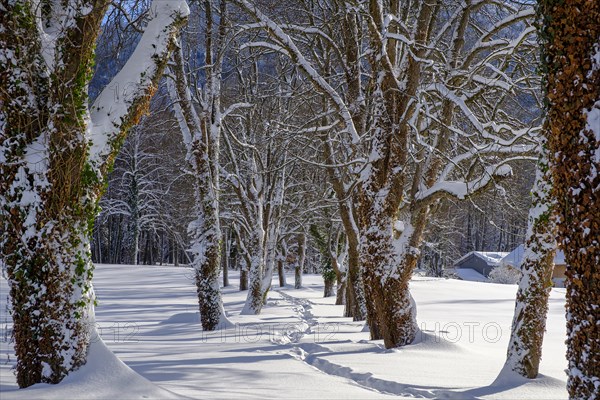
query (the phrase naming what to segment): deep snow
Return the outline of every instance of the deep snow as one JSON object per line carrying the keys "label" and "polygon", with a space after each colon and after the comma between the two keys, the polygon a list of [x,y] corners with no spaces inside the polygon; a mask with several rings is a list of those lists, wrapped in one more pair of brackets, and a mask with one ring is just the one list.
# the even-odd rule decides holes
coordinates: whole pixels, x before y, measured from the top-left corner
{"label": "deep snow", "polygon": [[[558,399],[566,398],[564,289],[552,289],[540,379],[529,381],[505,372],[498,377],[504,361],[517,286],[430,278],[414,278],[410,286],[417,304],[421,331],[415,344],[399,349],[385,350],[380,341],[369,341],[362,324],[341,316],[343,307],[334,305],[335,297],[323,298],[322,278],[316,275],[304,276],[304,289],[279,288],[275,279],[266,305],[260,316],[240,316],[246,295],[233,286],[224,289],[225,308],[233,325],[215,332],[201,332],[191,271],[187,268],[98,265],[94,280],[99,306],[97,310],[97,329],[104,341],[94,340],[87,364],[59,385],[39,385],[18,391],[11,368],[14,363],[6,312],[7,282],[0,277],[1,336],[0,391],[1,400],[38,398],[59,399],[224,398],[389,398],[393,395],[408,398]],[[235,283],[237,274],[230,273],[230,282]]]}

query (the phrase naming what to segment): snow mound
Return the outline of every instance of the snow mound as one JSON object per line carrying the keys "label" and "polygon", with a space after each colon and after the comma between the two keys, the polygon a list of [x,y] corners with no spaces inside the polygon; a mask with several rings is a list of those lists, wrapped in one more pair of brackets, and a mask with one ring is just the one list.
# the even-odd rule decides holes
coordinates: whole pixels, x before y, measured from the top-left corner
{"label": "snow mound", "polygon": [[230,321],[226,314],[227,313],[222,313],[219,322],[219,329],[229,329],[236,328],[236,324]]}
{"label": "snow mound", "polygon": [[505,367],[494,381],[490,385],[465,391],[452,392],[446,391],[440,391],[436,392],[436,397],[442,399],[488,398],[493,399],[510,399],[523,398],[558,399],[563,397],[556,394],[564,391],[565,381],[541,374],[535,379],[528,379],[510,370]]}
{"label": "snow mound", "polygon": [[200,317],[199,312],[187,312],[175,314],[171,316],[167,319],[159,323],[161,324],[192,323],[196,323],[200,322]]}
{"label": "snow mound", "polygon": [[70,374],[60,383],[56,385],[46,384],[37,384],[25,389],[3,392],[2,400],[17,399],[54,399],[58,400],[73,399],[108,399],[112,400],[121,399],[133,400],[138,399],[186,399],[169,391],[161,388],[139,375],[125,364],[110,351],[102,340],[98,340],[90,344],[87,363],[78,370]]}
{"label": "snow mound", "polygon": [[[185,312],[172,315],[164,321],[159,322],[160,325],[179,324],[199,324],[201,321],[199,312]],[[230,321],[225,315],[221,315],[217,328],[219,330],[235,328],[235,324]]]}

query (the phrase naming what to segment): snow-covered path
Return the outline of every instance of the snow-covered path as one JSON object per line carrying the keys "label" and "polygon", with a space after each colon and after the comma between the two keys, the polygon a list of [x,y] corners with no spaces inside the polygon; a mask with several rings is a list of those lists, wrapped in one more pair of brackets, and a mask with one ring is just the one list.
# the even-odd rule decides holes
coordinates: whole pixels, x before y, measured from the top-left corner
{"label": "snow-covered path", "polygon": [[[97,310],[97,328],[108,348],[137,373],[158,386],[180,396],[194,398],[390,398],[399,396],[409,398],[504,398],[541,399],[566,398],[564,367],[564,294],[559,290],[552,293],[548,330],[541,370],[544,376],[532,382],[510,379],[491,385],[502,366],[516,287],[483,283],[418,278],[411,283],[419,309],[419,320],[423,330],[418,343],[402,349],[385,350],[379,342],[369,341],[361,323],[342,317],[342,306],[334,306],[335,298],[322,298],[322,279],[318,276],[306,276],[304,289],[278,288],[275,283],[261,316],[239,316],[246,295],[234,286],[224,289],[225,306],[233,325],[210,333],[202,332],[198,319],[194,282],[188,269],[169,267],[139,267],[102,265],[97,268],[94,282],[100,304]],[[140,382],[122,387],[109,380],[98,381],[98,390],[89,382],[71,382],[71,392],[45,385],[18,391],[10,367],[14,359],[7,343],[2,341],[0,377],[2,399],[63,398],[78,387],[86,389],[85,398],[142,398],[139,387],[152,384]],[[6,320],[6,281],[0,279],[2,320]],[[157,388],[148,391],[150,397],[164,397],[173,395]],[[237,284],[234,273],[231,281]]]}
{"label": "snow-covered path", "polygon": [[[137,342],[108,343],[109,347],[134,370],[160,386],[177,393],[194,398],[280,398],[284,392],[287,398],[307,398],[347,396],[357,398],[378,398],[382,396],[361,388],[344,379],[333,379],[325,374],[315,373],[314,369],[305,364],[297,362],[289,353],[286,341],[298,334],[303,328],[290,304],[284,301],[276,292],[272,292],[263,314],[256,317],[238,316],[244,303],[246,292],[240,293],[235,286],[225,289],[225,306],[235,326],[213,332],[202,332],[198,319],[195,286],[188,271],[156,268],[142,275],[148,282],[133,285],[127,295],[115,288],[111,295],[105,288],[118,285],[118,274],[98,275],[96,287],[103,306],[98,309],[99,324],[128,326],[133,323],[140,328],[131,338]],[[131,310],[142,321],[142,313],[146,314],[142,323],[136,322],[127,311]],[[179,274],[179,287],[172,286],[169,282]],[[133,299],[151,300],[146,313],[143,303]],[[133,302],[132,306],[123,310],[123,303]],[[142,278],[132,276],[131,283]],[[117,314],[121,320],[113,319]],[[281,332],[287,332],[287,336],[282,336]]]}

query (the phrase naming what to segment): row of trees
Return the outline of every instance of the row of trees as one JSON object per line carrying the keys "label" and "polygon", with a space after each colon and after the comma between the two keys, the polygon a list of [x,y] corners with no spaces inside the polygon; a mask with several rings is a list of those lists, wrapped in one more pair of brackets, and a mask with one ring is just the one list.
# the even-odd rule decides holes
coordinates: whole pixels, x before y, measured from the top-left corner
{"label": "row of trees", "polygon": [[[197,211],[201,223],[195,236],[200,244],[191,246],[206,251],[206,244],[218,242],[219,234],[205,237],[212,228],[219,230],[221,221],[216,215],[219,209],[239,239],[239,247],[245,254],[253,292],[245,312],[259,312],[276,261],[288,247],[294,246],[295,236],[304,236],[315,217],[292,211],[301,208],[314,209],[313,202],[328,198],[344,199],[345,205],[339,208],[337,216],[345,227],[344,237],[348,242],[349,273],[334,271],[340,282],[350,280],[346,314],[360,320],[366,316],[359,271],[359,229],[356,213],[361,200],[356,197],[361,188],[365,167],[373,138],[360,145],[353,145],[350,138],[333,123],[327,97],[334,96],[334,101],[349,101],[335,97],[337,92],[309,93],[313,85],[302,73],[310,60],[297,64],[282,50],[274,55],[274,44],[243,35],[261,35],[260,26],[252,22],[235,29],[230,21],[259,17],[238,12],[230,16],[225,5],[212,10],[208,4],[200,4],[200,14],[214,16],[215,24],[199,21],[190,24],[192,33],[183,32],[181,55],[175,57],[168,85],[169,97],[176,100],[176,117],[186,143],[190,143],[189,133],[196,129],[196,153],[205,158],[204,167],[220,172],[209,175],[215,182],[208,186],[200,184],[207,179],[197,179],[197,197],[195,203],[207,202],[204,211]],[[351,84],[339,80],[336,70],[349,69],[346,59],[334,59],[340,50],[331,38],[337,35],[342,39],[343,32],[329,20],[325,26],[307,33],[297,27],[287,27],[293,32],[308,36],[327,34],[330,40],[320,44],[322,54],[329,54],[328,65],[317,65],[324,76],[341,89]],[[473,237],[486,237],[480,231],[489,225],[480,217],[471,219],[472,211],[467,210],[466,237],[459,250],[486,244],[471,241]],[[228,196],[223,204],[219,199],[219,175],[226,177],[224,184],[234,196]],[[435,208],[448,210],[453,206],[443,202],[444,189],[435,194]],[[328,171],[332,192],[327,194],[327,181],[310,179],[324,169]],[[510,18],[494,29],[508,29],[530,14],[525,13],[514,20]],[[526,143],[510,147],[510,152],[525,153],[533,149]],[[376,125],[362,125],[363,138],[380,129]],[[375,81],[367,81],[358,88],[361,93],[374,90]],[[480,152],[458,154],[461,161],[467,164],[469,157],[480,158]],[[362,110],[363,115],[352,118],[365,120],[375,106],[373,102]],[[215,111],[211,99],[227,102],[227,109]],[[434,257],[444,251],[447,259],[456,254],[435,245]],[[360,69],[371,68],[368,60],[359,58],[355,62]],[[522,235],[513,233],[503,246],[512,246]],[[213,250],[212,271],[220,264],[217,259],[218,252]],[[222,77],[223,64],[231,64],[230,73]],[[307,15],[334,11],[306,9]],[[413,180],[412,187],[424,176],[421,170]],[[486,185],[481,185],[468,191],[470,197]],[[419,135],[413,144],[428,146]],[[503,150],[484,149],[494,157]],[[316,190],[320,195],[313,199],[305,194]],[[369,45],[367,32],[363,32],[360,39]],[[203,58],[196,56],[199,48],[206,48]],[[495,229],[501,235],[509,236],[503,228]],[[226,147],[218,152],[222,136]],[[304,176],[289,171],[304,169]],[[443,222],[435,225],[443,235]],[[348,120],[349,130],[355,129],[353,121]],[[426,87],[426,91],[437,93],[435,87]],[[192,258],[198,262],[204,257],[197,254]],[[454,28],[446,27],[445,35],[449,35]],[[368,220],[362,230],[368,231],[370,227]],[[324,14],[322,20],[327,21],[332,15]],[[422,158],[427,152],[426,148],[420,150]],[[311,54],[314,63],[322,62]],[[458,180],[452,184],[469,185]],[[532,120],[532,116],[525,114],[524,119]],[[187,160],[192,159],[189,146]],[[263,20],[269,20],[265,14],[260,14]],[[212,188],[206,194],[198,191]],[[365,214],[370,218],[372,212],[365,210]],[[312,153],[302,154],[309,147]],[[419,231],[424,232],[426,227],[421,225]],[[294,110],[294,114],[284,114],[289,110]],[[419,129],[429,130],[429,124]],[[207,137],[205,146],[200,140]],[[207,219],[205,214],[210,211],[211,217]],[[216,326],[217,318],[209,325]],[[296,48],[300,57],[306,57]],[[336,204],[330,201],[326,208]],[[346,38],[349,46],[353,39]],[[416,86],[421,78],[415,77]],[[413,257],[412,264],[420,260]],[[315,113],[319,118],[310,119]],[[520,134],[527,137],[527,130]],[[416,239],[418,247],[422,239]],[[457,197],[466,197],[464,192]]]}
{"label": "row of trees", "polygon": [[[536,68],[538,49],[533,9],[519,2],[469,1],[298,1],[292,9],[285,2],[207,1],[193,3],[188,26],[180,31],[189,12],[185,2],[159,1],[137,16],[121,5],[122,19],[138,33],[128,61],[116,75],[101,80],[105,85],[88,106],[88,90],[95,42],[109,4],[101,0],[61,6],[51,2],[3,1],[1,74],[3,78],[0,199],[2,224],[1,263],[8,273],[13,307],[18,381],[22,388],[37,382],[57,382],[85,361],[93,317],[91,234],[98,238],[94,253],[99,260],[136,262],[178,261],[187,256],[194,269],[203,329],[215,329],[225,319],[218,278],[223,263],[221,244],[233,241],[249,288],[243,314],[259,314],[271,285],[272,274],[290,261],[297,270],[295,286],[299,286],[308,242],[318,248],[328,289],[337,281],[339,303],[345,303],[345,315],[368,323],[372,339],[382,339],[387,348],[411,344],[417,332],[416,309],[407,283],[424,256],[438,264],[453,214],[467,216],[466,229],[482,230],[475,212],[492,192],[505,202],[519,197],[517,186],[508,197],[502,183],[548,147],[554,158],[541,158],[528,236],[528,253],[519,292],[507,367],[529,377],[537,374],[545,318],[534,318],[538,310],[546,310],[548,265],[554,236],[550,221],[555,209],[568,264],[569,354],[569,391],[574,398],[597,392],[598,303],[597,286],[598,221],[593,206],[598,200],[597,120],[598,79],[596,7],[584,18],[570,8],[550,2],[541,5],[549,104],[547,124],[540,135],[540,97]],[[161,94],[152,117],[132,133],[118,162],[114,161],[128,131],[145,111],[156,89]],[[497,227],[495,239],[508,249],[522,237],[518,223]],[[98,201],[113,163],[118,173],[108,186],[101,223],[92,231]],[[169,145],[180,156],[161,163],[152,156]],[[565,47],[562,38],[580,30],[590,28],[575,45]],[[576,68],[564,64],[565,52],[580,58]],[[468,231],[460,248],[485,245],[473,242]],[[562,194],[575,199],[553,205]],[[158,135],[156,141],[147,141],[148,130]],[[566,102],[555,93],[570,93]],[[568,15],[567,22],[552,17]],[[560,74],[566,69],[571,82]],[[158,133],[169,132],[167,141]]]}
{"label": "row of trees", "polygon": [[482,1],[463,4],[443,3],[366,2],[351,7],[345,2],[304,2],[292,15],[279,8],[239,0],[238,4],[251,20],[241,28],[241,34],[254,35],[245,47],[267,51],[294,63],[319,95],[314,101],[323,113],[302,128],[314,132],[318,160],[328,172],[330,184],[338,201],[340,216],[348,243],[348,280],[347,313],[358,319],[367,319],[373,339],[383,339],[387,348],[412,343],[417,330],[414,306],[408,287],[408,281],[417,264],[425,230],[443,199],[461,200],[475,195],[511,173],[510,162],[527,158],[536,150],[535,124],[531,124],[536,85],[529,68],[534,58],[534,28],[529,24],[534,10],[511,4],[498,4]]}

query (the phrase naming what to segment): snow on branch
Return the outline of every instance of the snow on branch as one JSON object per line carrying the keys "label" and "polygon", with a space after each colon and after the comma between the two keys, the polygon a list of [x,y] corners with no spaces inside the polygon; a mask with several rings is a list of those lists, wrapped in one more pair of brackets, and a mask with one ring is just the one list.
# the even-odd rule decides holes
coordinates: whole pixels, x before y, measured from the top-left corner
{"label": "snow on branch", "polygon": [[129,128],[139,120],[156,88],[167,60],[176,43],[175,38],[179,28],[184,22],[189,12],[189,8],[184,0],[154,0],[150,9],[150,20],[136,48],[124,67],[120,71],[100,94],[92,106],[90,112],[91,125],[88,129],[88,138],[90,142],[90,161],[95,168],[102,169],[106,167],[106,162],[114,155],[116,144]]}
{"label": "snow on branch", "polygon": [[467,69],[477,57],[477,56],[485,51],[489,53],[480,64],[485,65],[489,64],[489,60],[497,58],[501,56],[512,55],[519,46],[524,42],[526,38],[536,33],[536,27],[530,26],[523,30],[518,37],[510,41],[502,39],[486,42],[479,41],[473,48],[463,62],[461,66],[462,69]]}
{"label": "snow on branch", "polygon": [[257,7],[246,0],[236,0],[236,2],[250,13],[255,18],[266,27],[270,36],[279,42],[287,51],[291,59],[304,71],[315,86],[331,99],[344,122],[345,130],[351,135],[353,144],[359,143],[360,138],[353,122],[351,114],[346,105],[342,97],[313,67],[296,45],[289,35],[286,34],[280,26],[260,11]]}
{"label": "snow on branch", "polygon": [[291,57],[288,51],[284,47],[277,45],[273,43],[262,41],[259,41],[255,42],[245,43],[240,46],[240,50],[243,50],[249,48],[263,48],[272,50],[272,51],[280,53],[288,57]]}
{"label": "snow on branch", "polygon": [[[481,137],[490,141],[500,146],[512,146],[516,140],[521,138],[532,132],[530,128],[525,128],[515,131],[514,128],[506,124],[499,124],[492,121],[484,123],[479,120],[476,113],[467,104],[464,97],[458,94],[442,83],[432,83],[423,89],[424,92],[435,92],[442,98],[449,100],[458,108],[467,119],[475,130]],[[515,132],[510,138],[505,139],[497,134],[503,132]]]}
{"label": "snow on branch", "polygon": [[242,108],[250,108],[254,106],[252,103],[242,102],[240,103],[236,103],[229,106],[222,114],[222,119],[226,118],[228,115]]}
{"label": "snow on branch", "polygon": [[527,154],[535,154],[539,149],[539,145],[534,143],[532,144],[516,144],[508,146],[503,146],[497,143],[493,143],[486,146],[472,147],[467,151],[448,159],[447,164],[440,175],[440,179],[444,180],[455,171],[458,166],[474,159],[480,159],[484,156],[508,155],[513,154],[515,159],[525,159]]}
{"label": "snow on branch", "polygon": [[171,72],[175,75],[167,79],[167,87],[170,98],[173,102],[172,107],[180,129],[182,134],[183,142],[186,147],[186,161],[192,161],[193,143],[202,141],[202,134],[199,130],[201,125],[200,117],[197,112],[192,102],[192,97],[185,72],[183,56],[180,48],[175,51],[173,56],[174,64],[171,68]]}
{"label": "snow on branch", "polygon": [[504,162],[486,167],[483,173],[476,179],[469,181],[439,181],[429,188],[425,189],[419,190],[415,196],[416,201],[421,201],[436,196],[446,194],[460,199],[464,199],[469,196],[486,187],[492,181],[494,177],[507,177],[512,175],[512,168]]}
{"label": "snow on branch", "polygon": [[[527,20],[535,16],[535,11],[534,7],[528,7],[516,13],[512,13],[508,16],[502,20],[496,23],[480,40],[481,43],[488,40],[499,32],[508,27],[513,25],[518,22]],[[530,30],[528,28],[526,31]]]}

